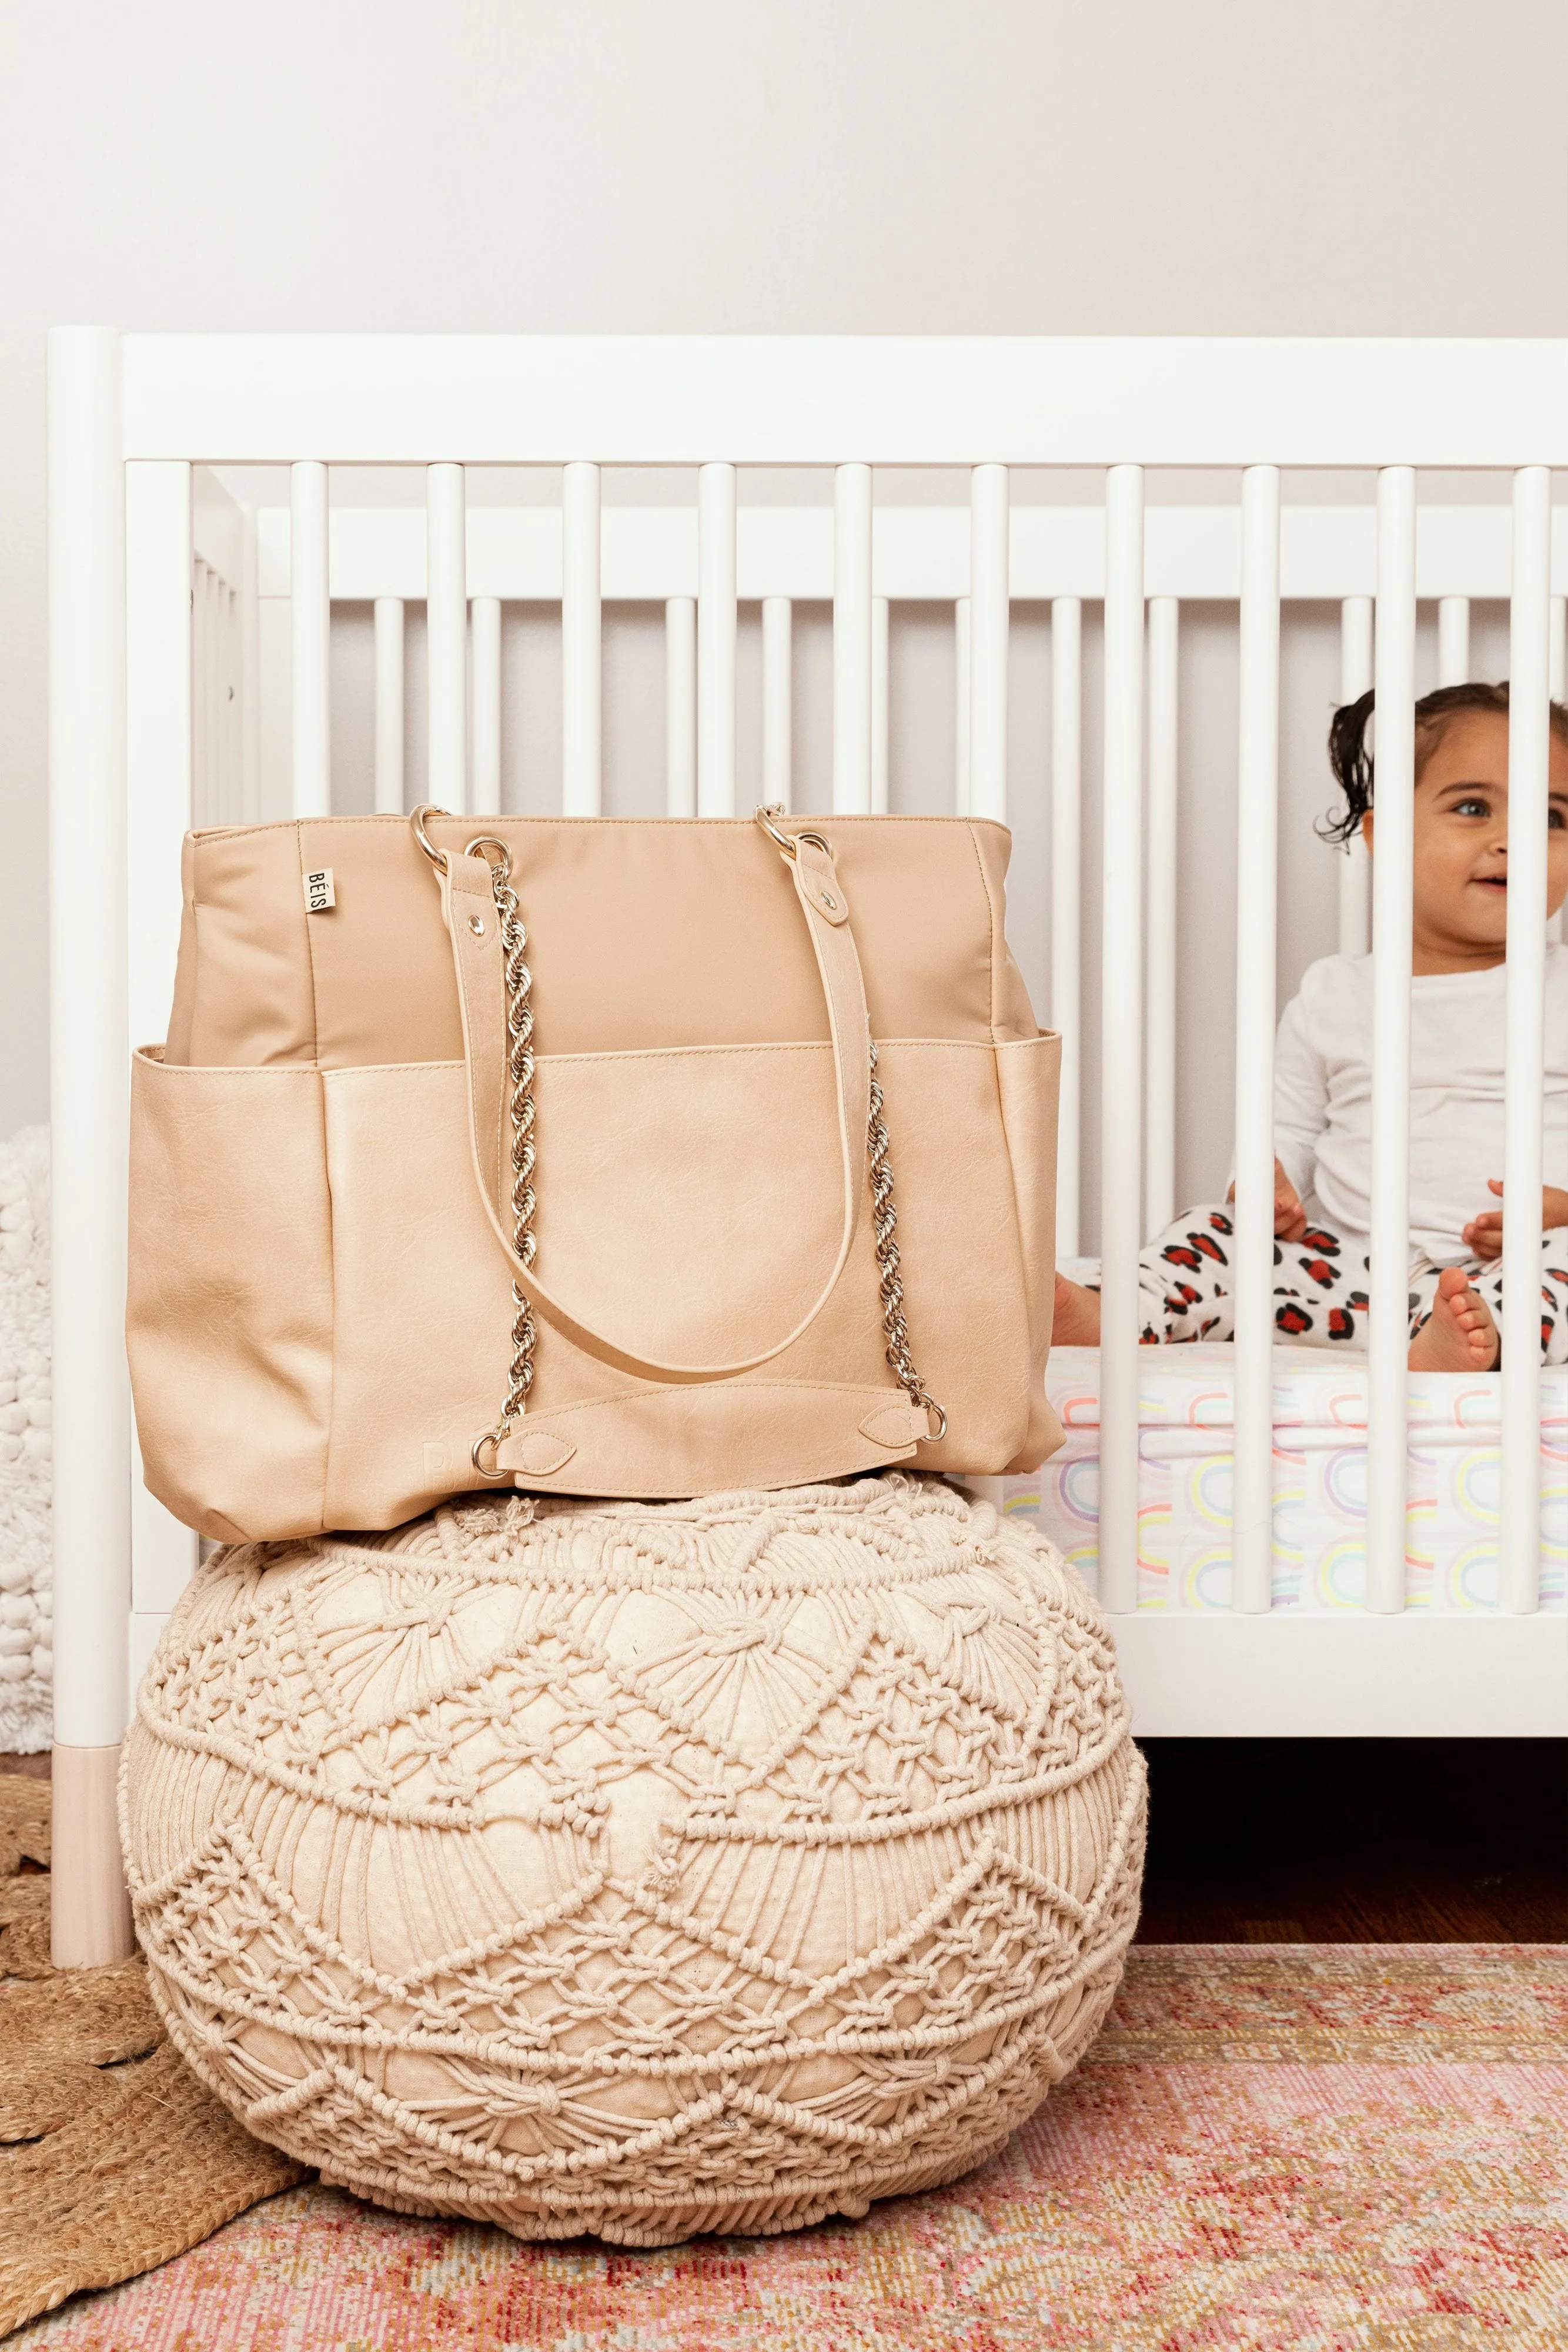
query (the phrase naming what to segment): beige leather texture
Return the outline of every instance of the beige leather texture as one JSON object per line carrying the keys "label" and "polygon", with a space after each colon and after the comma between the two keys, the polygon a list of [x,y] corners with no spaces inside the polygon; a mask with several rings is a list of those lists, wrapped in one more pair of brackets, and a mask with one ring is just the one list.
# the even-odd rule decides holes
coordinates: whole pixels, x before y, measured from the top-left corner
{"label": "beige leather texture", "polygon": [[[751,822],[486,819],[484,831],[507,842],[527,929],[536,1022],[537,1260],[530,1273],[512,1257],[502,961],[484,860],[463,855],[477,820],[431,821],[448,869],[439,877],[400,818],[338,819],[200,834],[186,840],[182,950],[168,1045],[139,1053],[133,1073],[129,1348],[147,1484],[187,1524],[228,1541],[394,1526],[482,1480],[469,1449],[496,1423],[507,1381],[514,1273],[533,1297],[538,1334],[531,1399],[495,1460],[508,1484],[559,1493],[653,1498],[801,1483],[897,1463],[977,1474],[1034,1468],[1060,1437],[1043,1395],[1052,1286],[1057,1039],[1038,1033],[1002,931],[1006,831],[969,819],[824,819],[833,851],[787,860]],[[935,1444],[887,1362],[867,1165],[868,1021],[878,1048],[910,1352],[948,1428]],[[331,865],[337,906],[308,915],[301,875]]]}

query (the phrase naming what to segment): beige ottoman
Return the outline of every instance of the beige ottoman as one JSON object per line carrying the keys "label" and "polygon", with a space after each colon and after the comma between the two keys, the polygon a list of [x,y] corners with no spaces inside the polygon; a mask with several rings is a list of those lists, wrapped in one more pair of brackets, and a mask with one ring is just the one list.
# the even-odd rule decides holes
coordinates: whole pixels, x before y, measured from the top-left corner
{"label": "beige ottoman", "polygon": [[138,1927],[170,2034],[197,2073],[256,2133],[361,2195],[402,2210],[486,2218],[528,2239],[580,2234],[650,2246],[703,2231],[777,2231],[956,2177],[994,2151],[1082,2053],[1109,2006],[1136,1916],[1145,1793],[1106,1633],[1081,1582],[1040,1538],[940,1482],[892,1475],[775,1495],[737,1494],[658,1507],[504,1499],[461,1502],[389,1535],[227,1549],[198,1572],[149,1668],[124,1756],[122,1823]]}

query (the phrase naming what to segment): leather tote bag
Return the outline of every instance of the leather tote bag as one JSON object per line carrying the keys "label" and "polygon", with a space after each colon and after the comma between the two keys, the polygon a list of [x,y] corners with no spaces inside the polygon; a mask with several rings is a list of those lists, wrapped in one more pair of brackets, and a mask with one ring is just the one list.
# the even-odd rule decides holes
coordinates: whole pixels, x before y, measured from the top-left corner
{"label": "leather tote bag", "polygon": [[849,816],[743,820],[462,819],[432,811],[195,832],[184,843],[183,931],[168,1042],[133,1057],[128,1344],[147,1485],[187,1525],[226,1541],[395,1526],[457,1490],[495,1486],[642,1499],[789,1486],[895,1464],[970,1475],[1034,1469],[1061,1437],[1043,1394],[1052,1293],[1058,1039],[1039,1032],[1003,932],[1007,831],[973,820]]}

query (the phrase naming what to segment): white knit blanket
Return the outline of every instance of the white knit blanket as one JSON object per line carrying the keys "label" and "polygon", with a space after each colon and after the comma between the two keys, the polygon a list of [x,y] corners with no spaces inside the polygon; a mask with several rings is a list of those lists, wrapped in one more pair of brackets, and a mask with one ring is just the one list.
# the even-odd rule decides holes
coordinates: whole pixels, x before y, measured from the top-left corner
{"label": "white knit blanket", "polygon": [[0,1752],[31,1752],[47,1748],[51,1740],[52,1603],[52,1478],[48,1129],[42,1126],[26,1129],[0,1146]]}

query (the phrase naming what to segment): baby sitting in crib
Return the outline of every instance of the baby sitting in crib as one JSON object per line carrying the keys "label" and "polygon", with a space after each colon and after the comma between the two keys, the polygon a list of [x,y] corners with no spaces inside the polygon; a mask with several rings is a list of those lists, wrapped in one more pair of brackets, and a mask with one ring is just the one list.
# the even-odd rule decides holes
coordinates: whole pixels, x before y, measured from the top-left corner
{"label": "baby sitting in crib", "polygon": [[[1410,1368],[1470,1372],[1496,1365],[1501,1297],[1503,1107],[1508,772],[1508,688],[1475,683],[1441,689],[1416,702],[1410,1143],[1411,1239]],[[1368,1304],[1373,999],[1371,956],[1331,956],[1310,966],[1279,1027],[1275,1069],[1275,1321],[1282,1340],[1301,1344],[1364,1343]],[[1196,1208],[1143,1251],[1140,1289],[1144,1344],[1231,1339],[1230,1215],[1220,1204]],[[1568,947],[1547,944],[1545,987],[1545,1187],[1539,1230],[1531,1215],[1524,1246],[1540,1248],[1542,1360],[1568,1361]],[[1330,761],[1347,804],[1329,836],[1344,841],[1359,828],[1373,849],[1373,763],[1364,744],[1374,696],[1337,710],[1330,733]],[[1554,914],[1568,891],[1568,707],[1552,705],[1547,908]],[[1058,1276],[1054,1339],[1058,1345],[1099,1344],[1099,1292]],[[1521,1211],[1508,1208],[1510,1243]]]}

